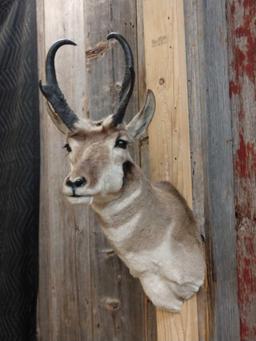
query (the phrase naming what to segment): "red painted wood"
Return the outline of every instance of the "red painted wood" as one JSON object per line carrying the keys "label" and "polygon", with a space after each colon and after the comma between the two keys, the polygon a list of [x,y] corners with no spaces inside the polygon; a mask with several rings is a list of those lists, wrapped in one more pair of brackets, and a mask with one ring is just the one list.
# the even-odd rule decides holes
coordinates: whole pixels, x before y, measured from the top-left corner
{"label": "red painted wood", "polygon": [[256,340],[256,0],[228,0],[228,7],[229,36],[230,56],[230,96],[232,105],[234,143],[235,198],[236,214],[237,244],[238,290],[240,316],[240,321],[241,341],[251,341]]}

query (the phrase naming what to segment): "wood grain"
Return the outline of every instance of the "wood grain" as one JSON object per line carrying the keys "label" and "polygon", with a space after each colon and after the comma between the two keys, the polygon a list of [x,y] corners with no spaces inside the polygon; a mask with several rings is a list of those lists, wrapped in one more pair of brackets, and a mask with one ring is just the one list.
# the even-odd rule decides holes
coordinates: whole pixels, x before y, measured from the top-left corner
{"label": "wood grain", "polygon": [[205,24],[205,47],[207,91],[206,95],[207,105],[207,113],[203,113],[203,119],[207,124],[207,139],[208,143],[207,154],[207,191],[208,195],[207,232],[206,236],[211,245],[212,265],[209,282],[214,300],[213,333],[213,340],[240,340],[237,288],[236,255],[236,242],[234,196],[234,186],[232,132],[232,114],[230,106],[228,64],[229,66],[227,38],[227,22],[226,1],[219,0],[214,3],[207,1],[204,12]]}
{"label": "wood grain", "polygon": [[[39,341],[99,341],[103,340],[128,341],[155,341],[155,312],[150,302],[145,298],[140,283],[131,277],[126,268],[114,253],[95,220],[93,213],[84,207],[72,207],[67,204],[61,193],[62,183],[68,168],[63,149],[64,137],[59,134],[48,117],[44,100],[41,100],[41,147],[42,151],[41,170],[40,247],[40,284],[38,318],[38,327]],[[128,118],[138,111],[138,104],[144,97],[143,79],[144,71],[140,72],[138,65],[142,66],[144,56],[142,50],[138,45],[142,37],[141,25],[137,34],[137,1],[88,1],[46,0],[38,3],[38,47],[40,55],[40,79],[44,78],[44,63],[46,52],[52,43],[63,37],[75,40],[78,47],[65,46],[57,53],[56,62],[58,80],[72,108],[81,116],[89,114],[93,118],[97,119],[113,112],[124,70],[124,58],[121,50],[117,45],[106,48],[106,34],[113,30],[123,33],[131,44],[135,56],[137,76],[139,81],[129,108]],[[137,145],[132,152],[138,162],[140,153]],[[104,50],[95,47],[103,41]],[[88,52],[89,51],[93,51],[93,59]]]}
{"label": "wood grain", "polygon": [[[157,180],[169,180],[177,187],[192,206],[192,190],[191,175],[188,110],[187,93],[186,57],[185,44],[183,4],[181,1],[173,1],[161,0],[156,3],[152,0],[144,0],[144,25],[145,39],[146,73],[147,86],[153,90],[156,96],[157,106],[157,112],[149,130],[150,163],[152,179]],[[195,296],[184,304],[181,314],[173,314],[161,311],[157,311],[158,341],[198,341],[198,333],[197,300]]]}
{"label": "wood grain", "polygon": [[[208,198],[207,187],[207,146],[208,142],[207,135],[207,121],[203,117],[204,113],[207,113],[207,100],[206,91],[207,87],[206,78],[205,55],[204,42],[204,22],[203,18],[204,9],[202,0],[184,0],[185,27],[186,39],[187,70],[188,80],[188,92],[189,108],[190,130],[191,161],[192,169],[192,183],[193,205],[193,210],[200,229],[201,234],[205,237],[207,228],[206,224],[207,218],[207,202]],[[197,296],[198,306],[198,319],[199,341],[211,340],[211,333],[213,317],[213,298],[208,288],[208,276],[206,276],[205,284]],[[211,261],[212,261],[210,253],[211,248],[208,237],[205,244],[206,263],[209,270],[212,268]]]}
{"label": "wood grain", "polygon": [[256,5],[255,1],[242,2],[235,0],[229,0],[227,7],[228,32],[229,50],[229,94],[231,99],[233,138],[234,171],[236,224],[237,237],[236,242],[238,282],[238,297],[240,313],[240,333],[241,341],[256,340],[256,308],[255,304],[256,296],[256,185],[256,133],[255,96],[256,92],[255,81],[256,68],[255,57],[255,48],[256,34],[255,27]]}
{"label": "wood grain", "polygon": [[[97,224],[92,224],[94,232],[91,236],[91,259],[93,266],[92,280],[95,291],[92,298],[94,307],[94,321],[95,340],[141,340],[145,339],[152,340],[153,335],[151,331],[155,326],[153,312],[145,318],[147,314],[149,303],[144,306],[144,296],[139,282],[131,278],[126,268],[114,254],[107,255],[102,252],[110,247]],[[137,49],[136,2],[123,1],[103,2],[87,1],[86,6],[85,34],[87,38],[86,43],[86,50],[105,38],[106,34],[111,31],[119,31],[127,38],[134,52],[137,77],[140,80],[140,72],[137,65]],[[108,54],[96,61],[87,60],[87,76],[89,109],[93,118],[101,118],[113,112],[124,71],[124,62],[123,53],[119,46],[115,45]],[[134,95],[127,112],[126,121],[138,110],[138,101],[139,91],[136,83]],[[132,150],[132,151],[138,161],[138,150]],[[113,302],[113,308],[108,302]],[[100,324],[101,328],[95,328]],[[114,308],[116,303],[118,308]],[[100,306],[99,301],[103,302]]]}
{"label": "wood grain", "polygon": [[[143,0],[137,0],[137,60],[138,68],[139,72],[137,76],[138,96],[138,108],[140,108],[144,105],[146,89],[145,68],[145,57],[144,34],[144,21],[143,4]],[[156,309],[146,296],[144,298],[144,317],[145,337],[145,341],[157,341],[157,330],[156,313]],[[150,167],[149,166],[149,142],[148,137],[146,132],[144,139],[143,137],[138,143],[137,146],[139,154],[136,160],[143,170],[146,177],[149,178]]]}
{"label": "wood grain", "polygon": [[[62,148],[65,138],[59,134],[48,117],[44,101],[42,101],[41,108],[41,180],[40,235],[40,257],[39,314],[38,326],[39,332],[39,340],[91,340],[90,319],[90,288],[85,284],[90,272],[88,236],[88,223],[85,209],[70,207],[61,194],[62,182],[67,170],[67,163],[65,159],[65,153]],[[55,1],[53,5],[51,1],[46,0],[38,4],[38,25],[40,61],[40,78],[44,79],[44,63],[46,52],[52,43],[61,38],[66,37],[73,39],[78,43],[78,48],[66,47],[59,51],[56,64],[59,82],[71,105],[80,115],[84,114],[85,61],[83,57],[84,45],[84,37],[80,30],[83,25],[83,1],[69,2]],[[74,67],[79,64],[79,68]]]}
{"label": "wood grain", "polygon": [[[205,232],[208,273],[208,287],[199,298],[199,324],[200,340],[208,339],[216,341],[233,340],[240,341],[239,322],[239,314],[237,301],[236,244],[235,218],[233,177],[232,132],[233,119],[229,95],[229,65],[227,11],[226,2],[221,0],[213,2],[199,0],[195,1],[185,0],[186,30],[189,86],[189,97],[191,146],[192,150],[194,206],[201,225],[201,231]],[[206,297],[208,301],[208,316],[202,310]]]}

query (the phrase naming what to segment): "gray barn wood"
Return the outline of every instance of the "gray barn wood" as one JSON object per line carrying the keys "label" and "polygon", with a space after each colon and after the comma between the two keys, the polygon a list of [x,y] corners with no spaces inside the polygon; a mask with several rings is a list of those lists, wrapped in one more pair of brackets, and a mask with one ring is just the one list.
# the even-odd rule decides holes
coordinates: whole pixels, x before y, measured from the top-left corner
{"label": "gray barn wood", "polygon": [[[229,340],[236,341],[240,340],[238,304],[237,299],[236,248],[235,213],[234,206],[233,169],[232,140],[232,127],[231,110],[228,89],[229,90],[227,29],[225,1],[221,0],[215,1],[195,1],[185,0],[187,53],[188,67],[191,139],[193,175],[194,207],[201,223],[202,231],[205,233],[208,259],[208,274],[209,292],[204,294],[209,297],[210,321],[209,329],[206,333],[208,340],[223,341]],[[204,340],[204,331],[201,327],[200,340]]]}
{"label": "gray barn wood", "polygon": [[229,0],[227,6],[228,33],[229,43],[229,85],[231,102],[233,125],[234,185],[235,190],[234,197],[236,213],[237,251],[238,291],[239,302],[241,340],[246,341],[255,340],[256,336],[256,263],[256,161],[256,103],[255,99],[256,89],[255,79],[256,71],[256,53],[255,49],[256,35],[255,25],[256,7],[256,1],[247,1]]}
{"label": "gray barn wood", "polygon": [[[67,204],[61,194],[62,181],[67,171],[63,148],[64,140],[55,129],[47,116],[43,102],[41,107],[42,123],[42,179],[41,194],[40,275],[39,313],[38,320],[39,340],[44,341],[131,341],[156,341],[155,311],[151,304],[145,297],[138,281],[131,277],[126,268],[114,253],[102,233],[92,213],[84,207],[72,208]],[[98,53],[99,49],[94,50],[97,58],[91,58],[90,50],[95,48],[96,44],[105,40],[107,33],[114,30],[124,34],[131,44],[135,55],[137,76],[136,89],[129,108],[129,116],[137,112],[139,102],[143,100],[145,92],[143,62],[143,34],[141,21],[136,19],[141,17],[139,2],[128,0],[116,1],[54,1],[45,0],[38,5],[38,21],[40,64],[41,79],[43,75],[43,69],[46,50],[53,41],[63,37],[71,38],[79,43],[77,48],[67,47],[57,55],[58,78],[66,96],[74,109],[86,116],[85,97],[87,97],[90,116],[97,119],[113,111],[123,73],[123,55],[119,48],[103,50],[104,56]],[[137,162],[140,157],[139,149],[135,148],[134,153]],[[141,160],[147,160],[143,153],[146,148],[142,148]]]}

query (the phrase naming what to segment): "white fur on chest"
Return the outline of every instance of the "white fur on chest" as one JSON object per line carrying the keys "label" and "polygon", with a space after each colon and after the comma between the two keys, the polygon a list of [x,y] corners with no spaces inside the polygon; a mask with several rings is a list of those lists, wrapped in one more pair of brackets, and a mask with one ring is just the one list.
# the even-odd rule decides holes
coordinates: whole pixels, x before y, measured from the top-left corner
{"label": "white fur on chest", "polygon": [[166,231],[158,245],[154,247],[143,249],[143,244],[140,249],[132,252],[126,249],[126,241],[132,238],[136,238],[136,230],[138,225],[143,221],[142,212],[137,212],[128,222],[117,227],[109,228],[104,228],[105,234],[115,247],[118,255],[128,267],[133,276],[139,278],[146,294],[156,306],[165,309],[176,312],[180,311],[184,299],[188,299],[196,292],[203,283],[203,269],[192,267],[193,261],[191,254],[187,252],[183,245],[176,245],[174,250],[172,247],[172,233],[174,226],[173,224],[166,226]]}
{"label": "white fur on chest", "polygon": [[122,211],[126,209],[131,205],[132,205],[137,198],[141,195],[142,191],[141,187],[138,187],[136,190],[129,195],[124,198],[123,199],[113,203],[114,204],[111,203],[101,210],[100,214],[107,219],[108,218],[110,217],[121,213],[122,215]]}
{"label": "white fur on chest", "polygon": [[131,238],[141,217],[141,213],[137,213],[126,223],[117,227],[113,227],[104,228],[104,231],[106,235],[111,242],[118,247],[122,247],[122,245],[127,239]]}
{"label": "white fur on chest", "polygon": [[[143,249],[136,252],[129,252],[123,255],[122,256],[124,260],[134,276],[138,277],[142,274],[146,272],[153,272],[157,274],[166,268],[166,270],[171,272],[171,263],[174,258],[171,251],[170,243],[171,225],[167,231],[161,243],[156,247],[152,249],[143,250]],[[177,279],[177,275],[173,269],[172,273],[173,277]]]}

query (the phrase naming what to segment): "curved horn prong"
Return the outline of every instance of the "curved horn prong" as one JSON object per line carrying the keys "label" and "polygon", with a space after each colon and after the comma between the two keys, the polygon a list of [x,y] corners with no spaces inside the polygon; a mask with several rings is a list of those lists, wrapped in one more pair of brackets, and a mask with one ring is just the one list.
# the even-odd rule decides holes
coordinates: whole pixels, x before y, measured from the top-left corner
{"label": "curved horn prong", "polygon": [[68,129],[71,131],[75,123],[79,120],[76,114],[72,110],[67,103],[63,94],[58,85],[55,68],[55,56],[57,51],[61,46],[66,45],[77,45],[73,41],[65,39],[56,42],[52,45],[48,52],[46,60],[46,84],[42,86],[42,82],[39,83],[40,89],[47,100],[51,105],[56,113],[58,114],[60,118]]}
{"label": "curved horn prong", "polygon": [[107,39],[116,39],[120,44],[124,52],[126,65],[125,74],[122,84],[119,99],[119,105],[116,111],[113,116],[113,124],[116,125],[122,123],[126,110],[134,88],[135,77],[134,66],[134,61],[133,54],[131,48],[129,44],[126,40],[121,34],[115,32],[111,32],[113,33],[108,34]]}

